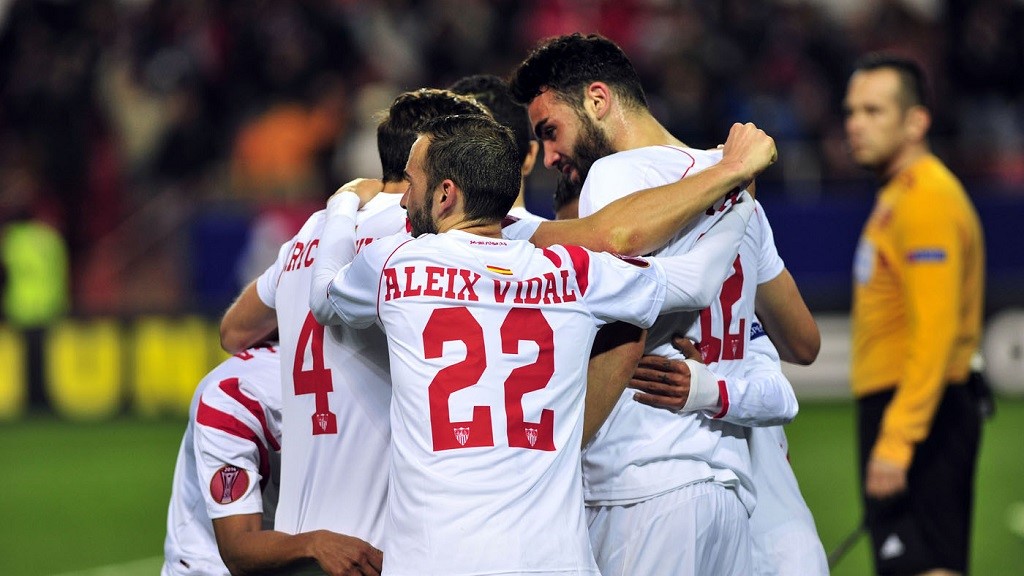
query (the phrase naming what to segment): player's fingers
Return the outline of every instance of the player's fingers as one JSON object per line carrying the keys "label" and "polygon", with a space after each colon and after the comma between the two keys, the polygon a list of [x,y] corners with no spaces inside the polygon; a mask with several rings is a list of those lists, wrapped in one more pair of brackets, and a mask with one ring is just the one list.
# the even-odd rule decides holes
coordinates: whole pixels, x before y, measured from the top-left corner
{"label": "player's fingers", "polygon": [[665,357],[654,355],[644,355],[638,363],[638,368],[642,368],[652,370],[657,370],[669,372],[674,371],[672,361]]}
{"label": "player's fingers", "polygon": [[669,397],[682,397],[686,395],[688,391],[684,386],[678,385],[666,384],[655,382],[634,379],[630,381],[629,387],[647,393]]}
{"label": "player's fingers", "polygon": [[672,342],[674,347],[682,353],[687,359],[700,360],[701,358],[701,354],[694,341],[687,337],[683,336],[674,336]]}
{"label": "player's fingers", "polygon": [[674,411],[680,409],[684,405],[685,401],[681,399],[641,393],[635,393],[633,399],[639,403],[658,408],[668,409]]}
{"label": "player's fingers", "polygon": [[682,380],[687,376],[679,373],[671,372],[667,372],[661,369],[651,369],[638,367],[634,372],[633,379],[644,382],[660,383],[671,386],[681,386],[687,383]]}

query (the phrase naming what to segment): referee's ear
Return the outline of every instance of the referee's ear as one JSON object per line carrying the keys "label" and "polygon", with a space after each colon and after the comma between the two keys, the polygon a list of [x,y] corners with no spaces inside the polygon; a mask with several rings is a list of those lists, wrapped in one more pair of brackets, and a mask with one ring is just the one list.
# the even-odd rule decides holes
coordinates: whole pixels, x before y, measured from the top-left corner
{"label": "referee's ear", "polygon": [[905,114],[904,125],[906,134],[908,139],[913,142],[922,142],[926,139],[931,123],[931,116],[929,111],[924,106],[918,105],[909,107]]}

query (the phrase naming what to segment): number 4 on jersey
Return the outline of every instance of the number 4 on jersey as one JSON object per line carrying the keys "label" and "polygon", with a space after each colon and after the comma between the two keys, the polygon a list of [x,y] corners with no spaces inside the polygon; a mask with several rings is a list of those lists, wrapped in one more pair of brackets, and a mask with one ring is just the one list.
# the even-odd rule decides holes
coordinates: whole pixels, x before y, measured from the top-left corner
{"label": "number 4 on jersey", "polygon": [[[296,395],[313,394],[315,399],[315,411],[312,417],[312,435],[338,434],[336,415],[329,410],[329,393],[333,391],[331,370],[326,368],[324,362],[323,343],[325,327],[317,323],[311,312],[307,316],[299,334],[293,367],[294,392]],[[310,351],[311,369],[304,369],[305,352],[308,347]]]}

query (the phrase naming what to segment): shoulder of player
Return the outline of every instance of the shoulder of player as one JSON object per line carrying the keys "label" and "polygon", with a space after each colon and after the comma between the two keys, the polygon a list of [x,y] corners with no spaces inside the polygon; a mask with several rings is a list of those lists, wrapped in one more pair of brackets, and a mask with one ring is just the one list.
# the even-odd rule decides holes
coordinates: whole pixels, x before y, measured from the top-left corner
{"label": "shoulder of player", "polygon": [[280,360],[276,350],[261,349],[252,349],[230,357],[206,376],[200,384],[201,403],[231,413],[241,409],[248,411],[246,406],[255,403],[270,409],[280,408],[281,402]]}
{"label": "shoulder of player", "polygon": [[326,209],[321,209],[310,215],[297,233],[294,238],[297,239],[309,238],[319,236],[319,233],[322,229],[323,224],[326,218]]}
{"label": "shoulder of player", "polygon": [[389,259],[398,249],[407,245],[411,246],[416,244],[420,238],[414,238],[409,234],[405,232],[400,232],[376,238],[360,247],[357,256],[366,259],[372,263],[377,263],[383,260]]}
{"label": "shoulder of player", "polygon": [[[608,252],[597,252],[581,246],[568,244],[557,244],[544,248],[537,248],[537,250],[543,252],[546,257],[554,262],[556,266],[563,267],[571,266],[577,268],[578,272],[582,263],[586,264],[582,267],[589,268],[589,263],[595,261],[613,263],[626,263],[639,268],[648,268],[654,262],[651,258],[625,255]],[[566,256],[570,262],[562,263],[561,256]]]}
{"label": "shoulder of player", "polygon": [[931,226],[936,225],[948,226],[961,220],[968,206],[969,200],[960,182],[947,171],[932,172],[928,171],[899,176],[905,180],[899,184],[903,187],[903,193],[895,195],[895,202],[893,206],[894,223],[912,226],[923,225]]}

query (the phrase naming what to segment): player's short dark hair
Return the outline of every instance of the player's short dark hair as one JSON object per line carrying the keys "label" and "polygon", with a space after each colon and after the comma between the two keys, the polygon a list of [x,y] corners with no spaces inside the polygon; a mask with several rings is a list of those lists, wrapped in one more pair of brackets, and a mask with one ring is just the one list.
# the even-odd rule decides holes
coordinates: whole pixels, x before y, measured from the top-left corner
{"label": "player's short dark hair", "polygon": [[448,89],[458,94],[472,96],[489,110],[494,118],[499,122],[512,130],[519,156],[520,164],[524,162],[529,154],[532,131],[528,114],[525,106],[513,99],[507,82],[498,76],[490,74],[477,74],[464,77],[449,86]]}
{"label": "player's short dark hair", "polygon": [[582,185],[574,183],[570,177],[565,175],[560,175],[557,181],[553,199],[553,208],[555,212],[574,201],[579,199]]}
{"label": "player's short dark hair", "polygon": [[387,110],[382,115],[377,127],[377,142],[382,168],[382,179],[385,183],[403,181],[410,150],[420,128],[425,121],[440,116],[456,114],[490,114],[487,110],[473,98],[456,94],[447,90],[425,88],[399,94]]}
{"label": "player's short dark hair", "polygon": [[918,62],[910,58],[890,52],[879,51],[868,53],[860,57],[854,64],[854,72],[865,71],[873,71],[881,69],[893,69],[897,74],[900,81],[900,93],[901,105],[905,109],[915,106],[929,107],[929,101],[925,75],[923,69]]}
{"label": "player's short dark hair", "polygon": [[629,105],[646,108],[648,104],[637,72],[621,48],[605,37],[595,34],[585,35],[574,33],[544,40],[513,71],[509,81],[512,94],[517,101],[527,105],[545,89],[550,90],[561,100],[573,106],[581,106],[584,88],[591,83],[598,81],[606,83]]}
{"label": "player's short dark hair", "polygon": [[466,217],[471,220],[499,221],[506,216],[519,194],[521,175],[512,132],[489,116],[477,114],[443,116],[428,121],[421,126],[420,134],[430,139],[425,156],[425,169],[427,180],[427,190],[435,190],[443,180],[450,179],[463,191]]}

